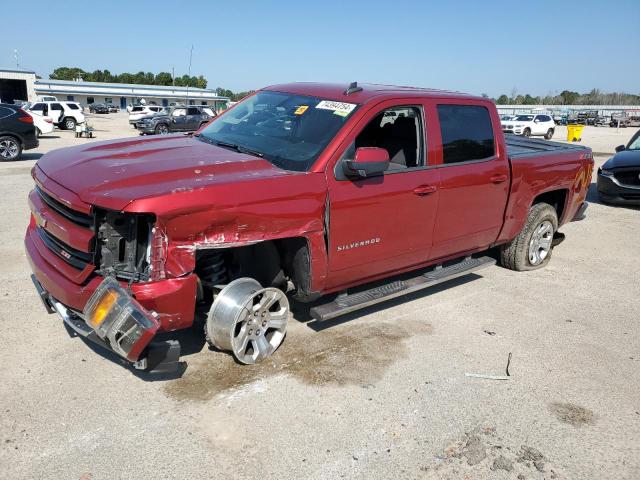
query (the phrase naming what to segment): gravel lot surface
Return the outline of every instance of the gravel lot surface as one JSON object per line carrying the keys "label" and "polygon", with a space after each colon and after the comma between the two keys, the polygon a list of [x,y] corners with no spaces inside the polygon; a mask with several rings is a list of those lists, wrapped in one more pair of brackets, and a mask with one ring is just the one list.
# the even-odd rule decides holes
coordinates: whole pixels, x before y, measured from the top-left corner
{"label": "gravel lot surface", "polygon": [[[30,281],[22,240],[29,217],[26,197],[33,184],[28,172],[42,152],[87,141],[57,130],[21,161],[0,165],[1,206],[0,227],[0,362],[2,366],[0,397],[0,479],[262,478],[266,479],[403,478],[640,479],[640,210],[599,205],[592,185],[587,220],[562,227],[567,240],[557,248],[547,269],[522,274],[496,267],[431,290],[360,312],[320,329],[306,323],[304,311],[295,312],[285,344],[271,359],[256,367],[240,367],[227,354],[209,351],[198,332],[185,332],[187,370],[180,380],[148,381],[67,333],[58,317],[46,314]],[[583,143],[593,147],[600,165],[618,144],[626,143],[634,129],[586,128]],[[123,113],[89,117],[99,140],[135,135]],[[466,377],[465,372],[503,375],[509,351],[513,354],[510,381],[497,381]],[[558,128],[557,139],[567,130]]]}

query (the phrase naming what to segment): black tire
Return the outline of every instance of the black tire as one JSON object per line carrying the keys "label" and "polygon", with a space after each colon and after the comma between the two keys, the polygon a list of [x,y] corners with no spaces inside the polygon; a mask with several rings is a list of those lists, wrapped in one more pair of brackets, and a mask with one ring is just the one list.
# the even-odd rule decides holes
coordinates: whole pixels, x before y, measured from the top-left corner
{"label": "black tire", "polygon": [[12,136],[0,136],[0,161],[14,161],[20,159],[22,151],[22,145],[20,141],[16,138]]}
{"label": "black tire", "polygon": [[161,135],[170,133],[167,125],[163,123],[159,123],[154,129],[155,133]]}
{"label": "black tire", "polygon": [[534,234],[544,222],[548,222],[552,225],[551,242],[558,228],[558,220],[556,210],[550,205],[546,203],[540,203],[531,207],[525,224],[521,231],[516,238],[509,243],[502,246],[500,250],[500,262],[503,267],[517,271],[526,271],[533,270],[544,267],[550,260],[553,249],[553,242],[551,245],[544,259],[538,263],[532,263],[530,259],[530,245]]}
{"label": "black tire", "polygon": [[198,129],[200,129],[207,124],[207,122],[203,122],[200,124]]}
{"label": "black tire", "polygon": [[553,138],[554,133],[554,129],[548,129],[548,130],[544,137],[547,140],[549,140]]}
{"label": "black tire", "polygon": [[36,127],[36,137],[39,138],[41,137],[42,133],[38,127]]}
{"label": "black tire", "polygon": [[529,128],[525,128],[525,130],[523,132],[523,136],[528,137],[530,137],[531,133],[531,130]]}
{"label": "black tire", "polygon": [[64,125],[64,129],[69,130],[74,130],[76,126],[76,120],[72,117],[65,117],[62,122],[62,125]]}

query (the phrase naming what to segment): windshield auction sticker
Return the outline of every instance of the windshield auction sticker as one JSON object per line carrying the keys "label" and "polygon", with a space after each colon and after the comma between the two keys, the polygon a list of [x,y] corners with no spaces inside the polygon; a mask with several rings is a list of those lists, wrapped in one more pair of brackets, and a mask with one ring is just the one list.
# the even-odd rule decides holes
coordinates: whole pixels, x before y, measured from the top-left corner
{"label": "windshield auction sticker", "polygon": [[294,114],[297,115],[302,115],[308,108],[308,106],[306,105],[301,105],[295,110]]}
{"label": "windshield auction sticker", "polygon": [[356,106],[356,104],[324,100],[316,105],[315,109],[320,109],[331,110],[335,114],[342,116],[346,116],[353,111]]}

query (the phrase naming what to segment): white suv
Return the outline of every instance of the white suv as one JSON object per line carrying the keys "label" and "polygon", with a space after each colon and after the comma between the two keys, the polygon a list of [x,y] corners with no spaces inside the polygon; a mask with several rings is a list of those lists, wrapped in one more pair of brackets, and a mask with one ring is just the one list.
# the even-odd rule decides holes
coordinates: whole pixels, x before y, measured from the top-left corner
{"label": "white suv", "polygon": [[81,107],[77,102],[61,101],[35,102],[29,109],[29,111],[36,113],[45,118],[50,118],[56,126],[61,129],[73,130],[77,124],[85,122],[85,117]]}
{"label": "white suv", "polygon": [[140,105],[132,107],[132,108],[129,114],[129,123],[135,128],[138,120],[145,116],[160,112],[163,107],[154,105]]}
{"label": "white suv", "polygon": [[515,119],[501,122],[503,132],[508,133],[513,133],[517,135],[530,136],[544,136],[544,138],[548,140],[553,137],[555,130],[555,123],[551,116],[546,114],[524,114],[515,116]]}

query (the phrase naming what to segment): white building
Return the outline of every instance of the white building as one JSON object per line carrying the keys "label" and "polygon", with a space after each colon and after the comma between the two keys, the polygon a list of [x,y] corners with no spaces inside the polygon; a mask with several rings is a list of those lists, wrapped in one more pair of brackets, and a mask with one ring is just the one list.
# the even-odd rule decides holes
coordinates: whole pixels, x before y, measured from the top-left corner
{"label": "white building", "polygon": [[35,85],[36,77],[35,72],[31,71],[16,69],[0,69],[0,103],[13,103],[14,100],[28,100],[32,101],[36,99]]}
{"label": "white building", "polygon": [[35,72],[9,69],[0,69],[0,101],[10,103],[17,100],[36,101],[38,96],[55,96],[58,100],[78,102],[84,106],[93,103],[113,103],[123,109],[128,105],[142,102],[166,106],[172,103],[184,103],[214,106],[216,110],[225,109],[229,98],[218,96],[214,90],[187,87],[113,83],[36,79]]}

